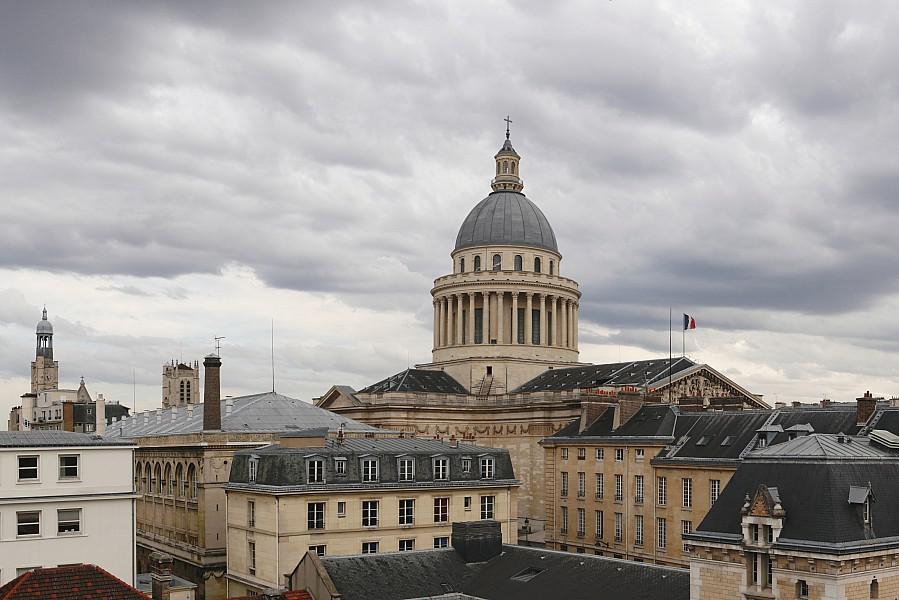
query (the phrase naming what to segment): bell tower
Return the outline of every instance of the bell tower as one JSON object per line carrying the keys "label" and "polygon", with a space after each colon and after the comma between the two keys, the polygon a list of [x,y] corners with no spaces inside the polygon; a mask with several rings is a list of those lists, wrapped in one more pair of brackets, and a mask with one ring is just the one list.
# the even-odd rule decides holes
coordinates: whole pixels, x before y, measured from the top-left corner
{"label": "bell tower", "polygon": [[53,360],[53,326],[48,320],[46,307],[44,307],[41,319],[36,326],[36,354],[35,359],[31,364],[31,393],[35,394],[41,391],[53,389],[58,389],[58,362]]}

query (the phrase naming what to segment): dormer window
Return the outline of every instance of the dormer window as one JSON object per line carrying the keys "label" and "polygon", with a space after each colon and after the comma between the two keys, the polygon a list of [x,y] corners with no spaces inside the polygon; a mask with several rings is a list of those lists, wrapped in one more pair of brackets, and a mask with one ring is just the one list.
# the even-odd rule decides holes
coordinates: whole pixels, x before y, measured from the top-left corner
{"label": "dormer window", "polygon": [[865,499],[863,511],[863,519],[865,524],[870,526],[871,520],[871,506],[870,497]]}
{"label": "dormer window", "polygon": [[342,458],[335,458],[334,460],[335,474],[341,476],[345,476],[347,472],[347,463],[346,459],[341,457]]}
{"label": "dormer window", "polygon": [[414,459],[409,457],[399,458],[399,481],[414,481],[415,476]]}
{"label": "dormer window", "polygon": [[362,482],[378,482],[378,463],[377,459],[370,458],[362,459]]}
{"label": "dormer window", "polygon": [[307,483],[324,483],[325,480],[324,475],[324,461],[319,459],[308,460],[307,467]]}
{"label": "dormer window", "polygon": [[254,455],[255,456],[251,456],[248,462],[248,482],[252,483],[256,482],[258,469],[258,463],[259,457]]}
{"label": "dormer window", "polygon": [[445,457],[434,458],[433,464],[434,474],[434,480],[436,481],[449,479],[449,460]]}
{"label": "dormer window", "polygon": [[471,472],[471,462],[472,464],[471,458],[463,457],[461,460],[462,472],[467,474]]}
{"label": "dormer window", "polygon": [[493,457],[486,456],[480,458],[480,471],[481,479],[493,479],[495,471],[494,470],[495,465]]}

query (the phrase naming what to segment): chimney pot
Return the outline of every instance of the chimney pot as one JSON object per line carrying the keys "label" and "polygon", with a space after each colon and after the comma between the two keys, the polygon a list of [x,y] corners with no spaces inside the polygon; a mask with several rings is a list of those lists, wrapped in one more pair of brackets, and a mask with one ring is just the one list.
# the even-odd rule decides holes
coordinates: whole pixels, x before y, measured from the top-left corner
{"label": "chimney pot", "polygon": [[169,589],[171,585],[173,560],[171,556],[162,552],[152,552],[149,557],[151,575],[152,597],[153,600],[168,600],[169,596]]}

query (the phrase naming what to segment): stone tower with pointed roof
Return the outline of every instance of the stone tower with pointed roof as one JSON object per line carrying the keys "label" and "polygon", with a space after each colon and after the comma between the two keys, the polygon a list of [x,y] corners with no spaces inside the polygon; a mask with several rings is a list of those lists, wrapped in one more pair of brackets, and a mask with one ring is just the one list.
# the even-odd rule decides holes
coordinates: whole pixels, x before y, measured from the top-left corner
{"label": "stone tower with pointed roof", "polygon": [[59,380],[58,371],[58,362],[53,359],[53,327],[48,319],[46,307],[44,307],[41,320],[36,324],[36,354],[35,359],[31,364],[31,393],[35,394],[45,390],[57,389]]}

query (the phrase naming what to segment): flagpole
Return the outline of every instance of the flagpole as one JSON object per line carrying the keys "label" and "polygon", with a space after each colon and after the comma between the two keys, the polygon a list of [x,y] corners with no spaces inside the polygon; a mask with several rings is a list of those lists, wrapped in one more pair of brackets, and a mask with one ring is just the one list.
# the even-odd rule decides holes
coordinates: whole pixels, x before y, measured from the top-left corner
{"label": "flagpole", "polygon": [[669,308],[669,353],[668,376],[669,380],[668,391],[668,400],[670,405],[671,395],[672,365],[672,310],[670,305]]}
{"label": "flagpole", "polygon": [[685,357],[685,334],[686,328],[685,326],[682,330],[682,358]]}

